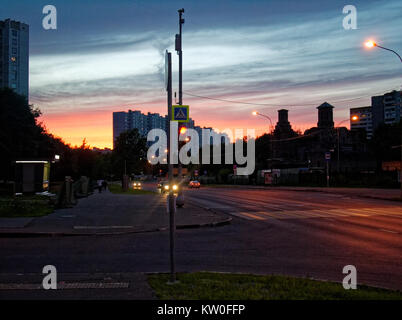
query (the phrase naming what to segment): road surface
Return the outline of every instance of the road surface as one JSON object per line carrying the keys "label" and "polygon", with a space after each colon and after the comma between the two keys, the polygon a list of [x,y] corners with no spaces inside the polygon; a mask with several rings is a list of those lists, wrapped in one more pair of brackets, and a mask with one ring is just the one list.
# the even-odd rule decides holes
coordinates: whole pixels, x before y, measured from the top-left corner
{"label": "road surface", "polygon": [[[187,201],[192,201],[203,207],[233,215],[233,222],[227,226],[177,231],[176,254],[178,271],[198,271],[202,270],[269,274],[273,273],[332,280],[341,282],[344,276],[341,271],[345,265],[356,265],[358,284],[367,284],[395,289],[402,289],[402,203],[313,192],[302,192],[278,190],[264,190],[244,188],[203,188],[185,191]],[[110,236],[36,238],[0,238],[0,276],[42,272],[43,265],[54,264],[60,273],[82,273],[165,272],[169,270],[169,232],[150,233]]]}

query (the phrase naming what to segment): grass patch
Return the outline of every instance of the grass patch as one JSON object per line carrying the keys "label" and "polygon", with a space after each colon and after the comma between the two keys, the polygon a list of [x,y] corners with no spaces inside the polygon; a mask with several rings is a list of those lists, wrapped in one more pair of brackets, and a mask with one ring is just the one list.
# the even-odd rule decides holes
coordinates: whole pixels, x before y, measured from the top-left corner
{"label": "grass patch", "polygon": [[54,206],[50,202],[49,198],[42,196],[35,195],[33,196],[18,196],[14,198],[12,197],[4,197],[0,198],[0,217],[5,218],[32,217],[39,217],[47,215],[54,211]]}
{"label": "grass patch", "polygon": [[169,278],[169,274],[157,274],[148,276],[148,281],[159,299],[186,300],[377,300],[381,299],[392,300],[402,300],[402,293],[399,291],[393,291],[365,286],[358,286],[357,290],[345,290],[341,283],[337,283],[298,278],[283,276],[277,276],[271,275],[267,276],[238,274],[228,274],[204,272],[199,272],[195,273],[182,273],[177,276],[179,283],[172,285],[167,284]]}
{"label": "grass patch", "polygon": [[123,191],[122,187],[120,185],[116,184],[109,184],[108,189],[109,187],[109,191],[115,194],[124,194],[139,195],[152,194],[156,194],[156,192],[147,190],[140,189],[136,189],[130,188],[126,191]]}

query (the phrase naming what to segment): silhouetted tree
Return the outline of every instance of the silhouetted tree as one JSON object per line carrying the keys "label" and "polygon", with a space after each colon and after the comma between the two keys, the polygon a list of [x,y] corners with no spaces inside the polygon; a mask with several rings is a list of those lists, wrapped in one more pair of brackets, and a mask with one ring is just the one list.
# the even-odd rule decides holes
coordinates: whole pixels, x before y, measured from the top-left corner
{"label": "silhouetted tree", "polygon": [[146,155],[147,149],[146,142],[146,138],[142,137],[139,133],[137,129],[135,129],[128,131],[124,132],[117,138],[115,142],[115,146],[113,152],[113,159],[114,173],[119,177],[123,176],[125,169],[128,174],[139,174],[143,171],[145,167],[147,162]]}

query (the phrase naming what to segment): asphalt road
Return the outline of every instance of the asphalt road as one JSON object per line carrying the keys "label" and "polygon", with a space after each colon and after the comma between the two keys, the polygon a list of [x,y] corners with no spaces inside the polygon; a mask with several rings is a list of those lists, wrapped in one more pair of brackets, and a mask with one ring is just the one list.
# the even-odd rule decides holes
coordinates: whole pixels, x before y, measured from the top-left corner
{"label": "asphalt road", "polygon": [[[232,215],[234,219],[230,225],[213,228],[206,228],[177,231],[176,246],[177,271],[194,271],[205,270],[229,272],[245,272],[267,274],[275,273],[341,281],[344,276],[341,271],[345,265],[354,265],[357,269],[357,284],[367,284],[402,290],[402,204],[397,202],[368,199],[323,193],[249,189],[245,188],[207,188],[186,191],[186,199],[206,208]],[[40,273],[44,265],[54,264],[61,273],[113,273],[136,272],[165,272],[169,270],[169,232],[156,232],[130,235],[46,238],[0,238],[0,274]]]}

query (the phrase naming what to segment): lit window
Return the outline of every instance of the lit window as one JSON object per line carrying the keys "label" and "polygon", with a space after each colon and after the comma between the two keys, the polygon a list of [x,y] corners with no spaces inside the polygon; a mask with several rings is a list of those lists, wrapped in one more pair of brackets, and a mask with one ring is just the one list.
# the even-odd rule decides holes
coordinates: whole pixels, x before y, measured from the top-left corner
{"label": "lit window", "polygon": [[11,57],[11,61],[14,62],[16,62],[16,57],[12,56],[14,57]]}

